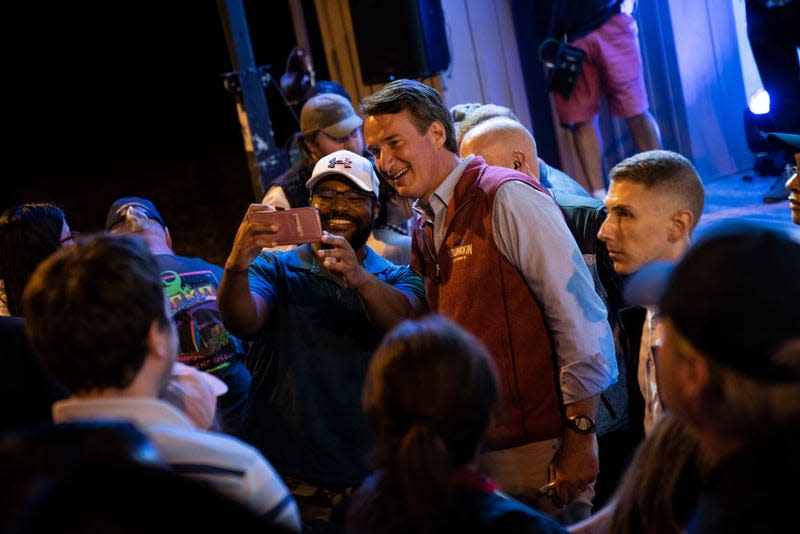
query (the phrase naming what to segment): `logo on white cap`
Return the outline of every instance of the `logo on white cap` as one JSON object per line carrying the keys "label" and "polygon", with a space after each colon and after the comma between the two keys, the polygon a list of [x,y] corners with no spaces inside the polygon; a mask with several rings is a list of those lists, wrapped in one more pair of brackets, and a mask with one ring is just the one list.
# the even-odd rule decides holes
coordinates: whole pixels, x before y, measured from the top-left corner
{"label": "logo on white cap", "polygon": [[350,158],[346,157],[342,159],[339,159],[334,156],[329,160],[328,165],[329,168],[334,168],[338,164],[344,165],[343,166],[348,169],[352,168],[352,161]]}

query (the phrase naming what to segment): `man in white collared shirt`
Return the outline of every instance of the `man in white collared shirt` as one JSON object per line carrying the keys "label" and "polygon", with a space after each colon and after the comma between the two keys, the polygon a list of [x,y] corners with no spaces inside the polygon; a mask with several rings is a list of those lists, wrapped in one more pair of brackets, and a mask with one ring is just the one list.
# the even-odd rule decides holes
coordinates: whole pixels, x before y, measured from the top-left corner
{"label": "man in white collared shirt", "polygon": [[[605,242],[616,272],[626,277],[652,262],[678,261],[689,247],[692,234],[702,214],[704,203],[704,190],[702,182],[692,163],[682,155],[667,150],[654,150],[637,154],[624,160],[611,169],[609,190],[604,202],[608,210],[608,215],[597,236]],[[647,306],[643,320],[640,312],[636,321],[628,310],[619,310],[622,325],[621,342],[629,369],[636,369],[640,396],[629,390],[629,409],[632,420],[638,412],[642,414],[643,432],[648,432],[663,411],[657,390],[654,348],[661,345],[661,327],[656,306]],[[634,429],[638,422],[631,420]]]}
{"label": "man in white collared shirt", "polygon": [[166,307],[158,265],[142,240],[131,236],[96,235],[57,252],[40,265],[32,276],[24,296],[27,313],[26,330],[32,344],[52,374],[71,391],[70,397],[53,405],[55,423],[85,420],[111,419],[131,421],[152,440],[164,461],[178,473],[210,484],[222,493],[243,503],[280,526],[300,531],[298,509],[286,486],[267,461],[256,449],[228,435],[200,430],[180,411],[158,397],[169,381],[177,353],[178,339]]}

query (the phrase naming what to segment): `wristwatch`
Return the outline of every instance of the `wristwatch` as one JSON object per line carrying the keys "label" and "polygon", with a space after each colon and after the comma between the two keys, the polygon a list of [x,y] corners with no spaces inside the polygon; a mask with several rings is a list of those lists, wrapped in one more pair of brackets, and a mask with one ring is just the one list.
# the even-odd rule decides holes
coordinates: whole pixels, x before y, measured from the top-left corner
{"label": "wristwatch", "polygon": [[596,431],[596,423],[592,418],[586,415],[576,415],[565,418],[564,425],[578,433],[584,435],[592,433]]}

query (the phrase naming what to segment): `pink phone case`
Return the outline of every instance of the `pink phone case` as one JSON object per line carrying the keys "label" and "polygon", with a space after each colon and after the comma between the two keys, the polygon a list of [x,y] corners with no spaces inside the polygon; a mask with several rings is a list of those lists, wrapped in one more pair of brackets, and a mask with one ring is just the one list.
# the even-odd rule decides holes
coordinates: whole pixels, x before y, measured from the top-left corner
{"label": "pink phone case", "polygon": [[263,208],[262,204],[252,204],[248,211],[254,214],[258,222],[278,225],[278,231],[272,235],[274,246],[280,246],[316,242],[320,241],[322,234],[321,224],[318,211],[311,207],[306,207],[272,211],[260,211],[258,207]]}

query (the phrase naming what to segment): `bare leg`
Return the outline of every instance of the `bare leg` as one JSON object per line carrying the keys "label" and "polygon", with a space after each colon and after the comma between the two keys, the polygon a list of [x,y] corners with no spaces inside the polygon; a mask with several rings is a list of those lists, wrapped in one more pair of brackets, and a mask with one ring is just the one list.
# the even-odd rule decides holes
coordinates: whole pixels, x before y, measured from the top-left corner
{"label": "bare leg", "polygon": [[631,134],[633,142],[639,151],[644,151],[660,149],[662,148],[659,128],[653,116],[648,110],[641,114],[625,119]]}
{"label": "bare leg", "polygon": [[573,138],[577,155],[583,169],[585,176],[589,183],[583,184],[590,193],[596,191],[605,189],[605,183],[602,169],[601,158],[601,151],[599,134],[594,120],[576,124],[573,131]]}

